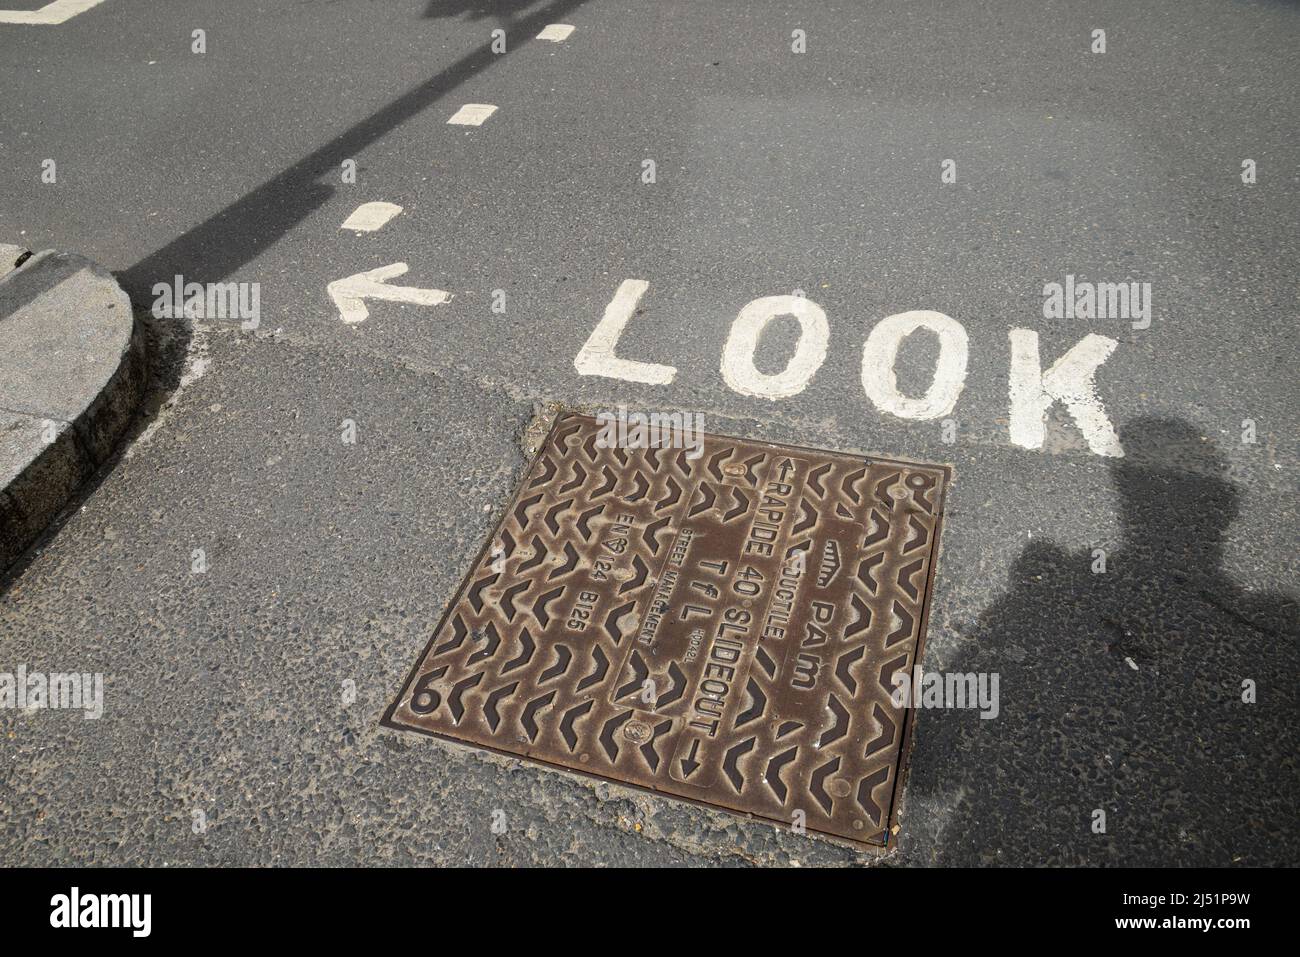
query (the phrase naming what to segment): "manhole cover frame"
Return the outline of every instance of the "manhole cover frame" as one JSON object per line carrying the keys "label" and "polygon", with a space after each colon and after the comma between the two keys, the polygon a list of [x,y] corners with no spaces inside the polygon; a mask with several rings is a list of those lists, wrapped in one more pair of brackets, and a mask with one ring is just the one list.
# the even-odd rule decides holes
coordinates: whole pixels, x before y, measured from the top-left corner
{"label": "manhole cover frame", "polygon": [[[494,525],[401,685],[400,690],[382,716],[381,726],[400,731],[415,731],[469,750],[477,749],[591,779],[724,813],[789,829],[792,821],[759,810],[734,807],[714,800],[595,770],[547,759],[542,749],[523,747],[517,749],[473,739],[400,719],[397,713],[424,668],[436,641],[446,635],[446,627],[489,559],[526,492],[537,485],[536,471],[556,437],[576,419],[590,429],[597,421],[583,412],[560,410],[525,468],[502,514]],[[947,496],[954,476],[951,465],[880,456],[850,453],[702,432],[704,442],[734,443],[770,451],[773,456],[808,457],[815,461],[847,460],[863,466],[896,466],[937,475],[930,492],[933,496],[933,524],[924,556],[926,565],[917,606],[914,643],[906,671],[923,665],[934,584],[939,558]],[[871,825],[863,835],[839,833],[807,823],[806,831],[818,838],[865,852],[883,853],[893,845],[909,766],[917,708],[905,707],[903,712],[888,796],[888,811],[879,825]],[[634,638],[645,617],[644,596],[636,599],[635,623],[628,631]],[[662,456],[677,456],[683,449],[658,449]],[[642,716],[639,712],[628,724],[638,724]],[[734,468],[724,472],[734,478]]]}

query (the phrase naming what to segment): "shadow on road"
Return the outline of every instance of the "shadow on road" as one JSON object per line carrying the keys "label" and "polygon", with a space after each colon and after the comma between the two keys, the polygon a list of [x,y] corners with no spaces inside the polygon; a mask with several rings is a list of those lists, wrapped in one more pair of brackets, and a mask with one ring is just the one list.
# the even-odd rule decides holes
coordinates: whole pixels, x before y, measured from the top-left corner
{"label": "shadow on road", "polygon": [[[179,274],[199,283],[219,282],[269,248],[331,198],[338,187],[323,182],[327,176],[337,178],[342,161],[357,157],[363,150],[492,65],[527,45],[544,26],[560,20],[587,0],[555,0],[532,13],[503,23],[512,38],[505,54],[494,54],[490,38],[470,53],[402,95],[194,228],[120,274],[118,279],[136,305],[148,304],[153,283]],[[425,16],[452,16],[490,5],[459,1],[431,4]],[[513,11],[525,5],[510,3],[495,6],[499,10]]]}
{"label": "shadow on road", "polygon": [[[1071,553],[1046,542],[1028,545],[1011,570],[1009,591],[983,614],[947,672],[1000,673],[1001,710],[996,718],[982,721],[975,711],[931,710],[919,716],[911,786],[922,803],[955,806],[935,813],[943,826],[929,855],[936,863],[1161,864],[1295,864],[1300,860],[1295,823],[1297,784],[1297,601],[1283,594],[1255,594],[1230,580],[1221,568],[1225,533],[1238,513],[1240,492],[1225,476],[1225,461],[1190,426],[1173,419],[1141,418],[1126,427],[1121,438],[1127,455],[1113,469],[1124,535],[1098,574],[1092,551]],[[1258,703],[1243,703],[1243,681],[1256,682]],[[1093,833],[1094,810],[1106,811],[1106,832]]]}
{"label": "shadow on road", "polygon": [[[504,27],[513,19],[518,17],[529,8],[537,5],[540,0],[429,0],[423,16],[427,19],[464,18],[470,21],[489,19],[497,21]],[[513,36],[509,42],[514,43]]]}
{"label": "shadow on road", "polygon": [[138,334],[143,340],[147,376],[139,406],[126,426],[113,451],[77,489],[57,515],[19,557],[8,566],[0,569],[0,599],[4,598],[23,573],[70,518],[78,512],[116,467],[131,446],[173,401],[185,369],[187,351],[191,336],[190,328],[184,323],[155,319],[146,309],[135,306],[134,313]]}
{"label": "shadow on road", "polygon": [[288,232],[332,198],[337,187],[323,182],[326,177],[337,178],[342,160],[356,157],[368,146],[443,98],[463,83],[529,43],[542,28],[582,6],[588,0],[555,0],[526,15],[524,11],[538,2],[473,3],[466,0],[431,0],[424,17],[450,17],[469,13],[472,19],[495,15],[511,37],[506,53],[494,54],[490,37],[475,50],[410,90],[194,228],[115,276],[130,297],[149,345],[151,383],[142,406],[117,449],[21,558],[0,573],[0,597],[5,594],[39,552],[119,462],[126,447],[153,421],[172,398],[183,374],[191,333],[186,323],[154,319],[147,313],[153,301],[152,285],[181,274],[190,282],[209,283],[221,281],[283,238]]}

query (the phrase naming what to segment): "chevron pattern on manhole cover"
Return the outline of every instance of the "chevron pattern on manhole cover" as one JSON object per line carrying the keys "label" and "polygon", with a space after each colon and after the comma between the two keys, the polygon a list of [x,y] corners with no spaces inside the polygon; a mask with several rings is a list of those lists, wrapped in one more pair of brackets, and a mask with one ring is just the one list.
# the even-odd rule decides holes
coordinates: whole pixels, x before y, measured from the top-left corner
{"label": "chevron pattern on manhole cover", "polygon": [[590,417],[566,413],[556,422],[383,722],[406,728],[848,840],[886,845],[910,738],[911,710],[893,705],[894,676],[919,664],[949,469],[945,467],[848,455],[700,433],[689,448],[637,447],[636,436],[620,445],[614,428]]}

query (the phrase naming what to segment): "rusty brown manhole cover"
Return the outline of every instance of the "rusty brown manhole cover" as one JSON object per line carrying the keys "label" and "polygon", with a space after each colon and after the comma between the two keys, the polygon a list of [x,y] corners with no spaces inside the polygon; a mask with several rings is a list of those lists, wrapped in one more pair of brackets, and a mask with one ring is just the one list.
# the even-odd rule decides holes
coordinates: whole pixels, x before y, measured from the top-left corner
{"label": "rusty brown manhole cover", "polygon": [[696,449],[608,447],[597,419],[569,414],[557,419],[499,524],[384,719],[386,724],[462,742],[859,842],[884,845],[892,822],[910,731],[910,712],[892,706],[893,674],[912,669],[921,654],[948,468],[703,435],[702,454]]}

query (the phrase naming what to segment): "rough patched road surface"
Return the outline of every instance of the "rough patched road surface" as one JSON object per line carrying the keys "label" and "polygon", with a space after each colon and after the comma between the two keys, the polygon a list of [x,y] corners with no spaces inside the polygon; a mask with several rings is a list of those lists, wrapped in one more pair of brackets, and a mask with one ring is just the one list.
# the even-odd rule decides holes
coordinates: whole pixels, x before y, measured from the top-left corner
{"label": "rough patched road surface", "polygon": [[379,725],[506,510],[551,408],[700,414],[709,434],[952,467],[923,663],[927,672],[998,683],[996,709],[920,694],[892,864],[1300,864],[1297,824],[1296,355],[1300,16],[1293,4],[992,2],[925,9],[908,2],[395,0],[320,2],[103,0],[58,23],[0,23],[0,242],[76,251],[113,269],[150,331],[153,388],[117,462],[0,584],[0,678],[65,673],[102,677],[102,716],[75,708],[0,706],[0,858],[31,863],[859,863],[876,857],[817,835]]}

